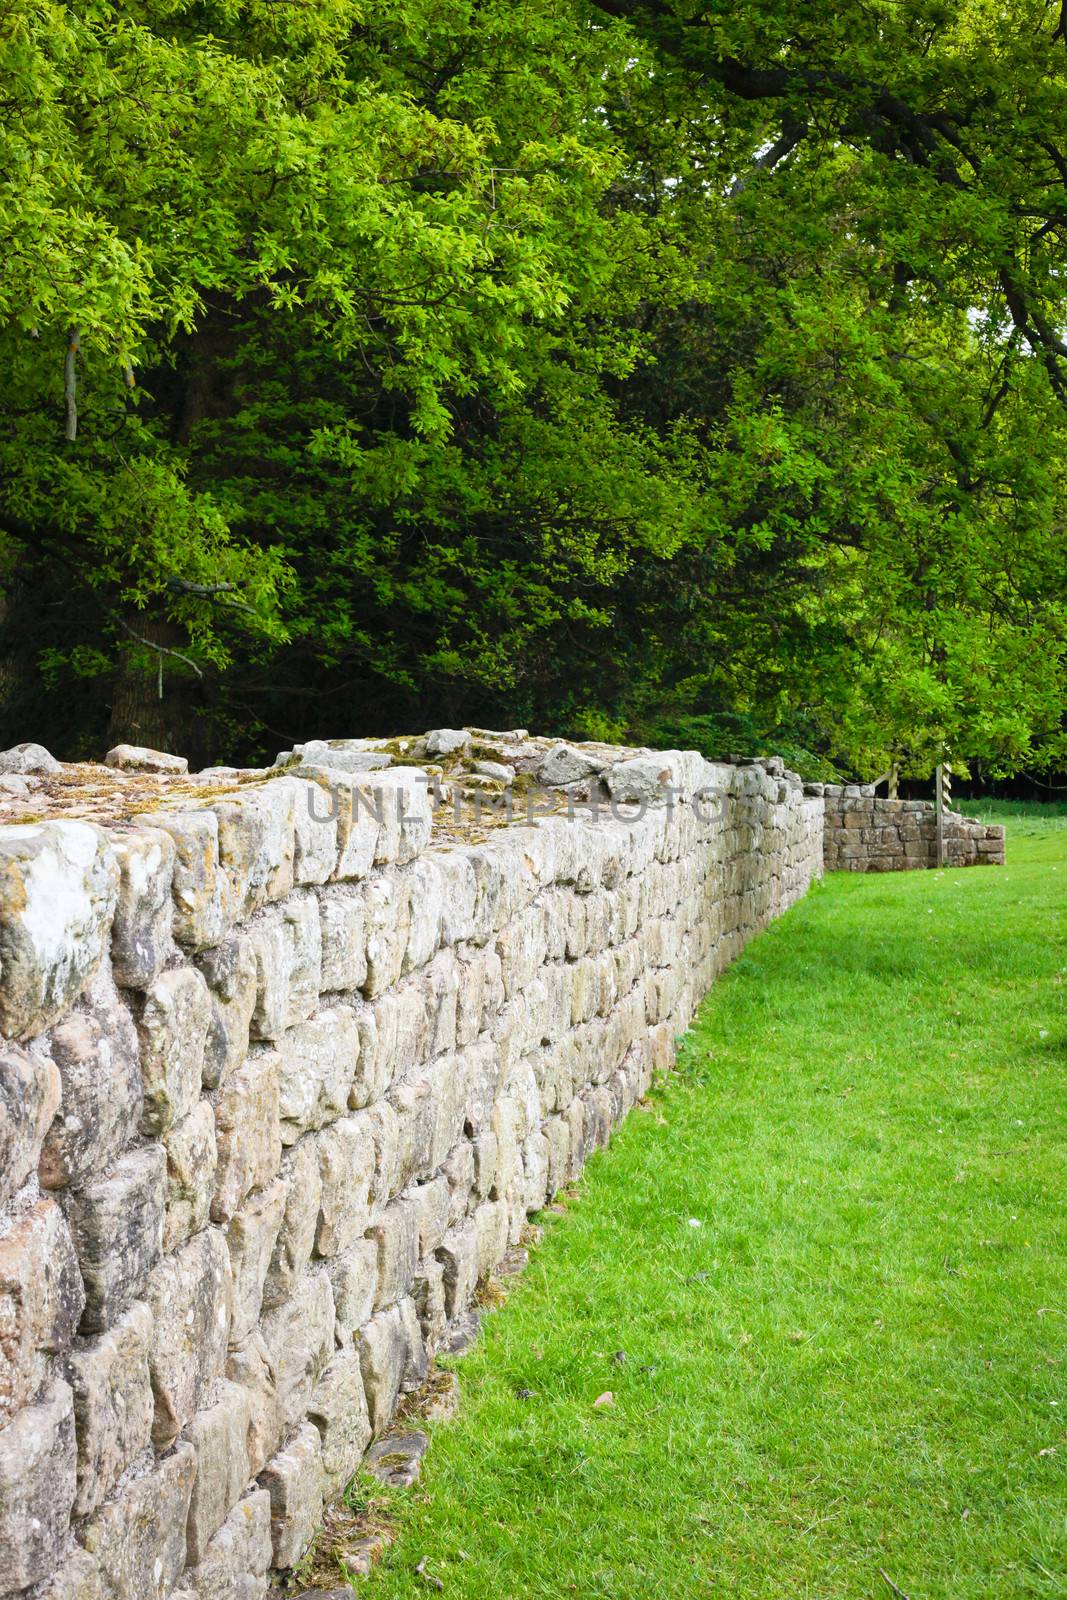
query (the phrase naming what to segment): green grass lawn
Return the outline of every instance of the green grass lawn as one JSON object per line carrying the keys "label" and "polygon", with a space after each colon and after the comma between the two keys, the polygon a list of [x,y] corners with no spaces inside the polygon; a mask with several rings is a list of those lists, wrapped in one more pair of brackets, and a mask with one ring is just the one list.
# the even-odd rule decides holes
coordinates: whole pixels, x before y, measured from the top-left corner
{"label": "green grass lawn", "polygon": [[1031,811],[1009,820],[1009,867],[879,876],[834,875],[756,942],[716,986],[686,1042],[681,1069],[593,1163],[564,1217],[550,1216],[528,1271],[473,1351],[456,1362],[463,1398],[458,1420],[436,1427],[420,1485],[394,1497],[400,1536],[367,1586],[378,1599],[428,1595],[427,1572],[453,1600],[573,1596],[644,1600],[678,1596],[834,1600],[903,1593],[912,1600],[1067,1596],[1067,1186],[1065,1124],[1067,818],[1036,824]]}

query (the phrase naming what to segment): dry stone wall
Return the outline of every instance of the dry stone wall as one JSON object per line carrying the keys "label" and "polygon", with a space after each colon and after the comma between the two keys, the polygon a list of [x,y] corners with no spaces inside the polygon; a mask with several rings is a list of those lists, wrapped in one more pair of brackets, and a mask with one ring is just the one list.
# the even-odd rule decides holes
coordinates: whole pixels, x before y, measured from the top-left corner
{"label": "dry stone wall", "polygon": [[[823,804],[775,763],[713,768],[696,755],[553,745],[525,737],[441,729],[421,740],[304,746],[270,773],[185,773],[125,749],[106,768],[57,770],[28,755],[9,794],[40,819],[0,829],[0,1596],[75,1600],[255,1600],[300,1554],[403,1394],[419,1388],[441,1343],[462,1333],[477,1288],[519,1237],[527,1215],[577,1174],[672,1055],[698,1001],[743,943],[799,896],[822,868]],[[493,800],[547,783],[559,809],[592,798],[602,809],[511,823],[433,810],[427,771],[450,793]]]}
{"label": "dry stone wall", "polygon": [[[934,805],[925,801],[876,798],[870,786],[808,786],[808,791],[822,794],[825,807],[824,862],[826,870],[873,871],[910,870],[937,866],[937,819]],[[943,819],[945,862],[949,867],[1005,864],[1005,831],[1002,825],[989,825],[951,811]]]}

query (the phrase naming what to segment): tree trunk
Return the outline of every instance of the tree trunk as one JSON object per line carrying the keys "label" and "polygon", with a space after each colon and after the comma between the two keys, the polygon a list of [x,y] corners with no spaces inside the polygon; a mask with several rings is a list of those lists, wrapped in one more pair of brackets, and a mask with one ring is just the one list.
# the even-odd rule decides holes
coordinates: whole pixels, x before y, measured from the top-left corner
{"label": "tree trunk", "polygon": [[27,739],[40,739],[40,734],[26,727],[26,719],[34,700],[35,691],[40,692],[36,671],[35,651],[31,626],[27,627],[27,616],[34,617],[29,587],[23,573],[15,570],[0,591],[0,749]]}
{"label": "tree trunk", "polygon": [[[108,744],[128,743],[183,754],[190,754],[192,713],[187,679],[179,662],[130,641],[122,651],[112,688]],[[170,622],[148,619],[139,614],[130,617],[130,625],[149,644],[179,649],[184,641],[181,631]]]}

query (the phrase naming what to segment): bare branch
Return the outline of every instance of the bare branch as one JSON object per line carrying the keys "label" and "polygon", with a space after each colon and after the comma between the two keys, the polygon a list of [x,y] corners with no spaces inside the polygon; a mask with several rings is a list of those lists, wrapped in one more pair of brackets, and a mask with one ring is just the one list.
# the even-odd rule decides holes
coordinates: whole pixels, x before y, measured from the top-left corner
{"label": "bare branch", "polygon": [[164,655],[178,659],[191,668],[199,678],[203,679],[204,674],[199,666],[189,657],[174,649],[154,642],[137,633],[119,614],[110,608],[106,608],[111,618],[119,624],[135,641],[158,654],[161,662]]}
{"label": "bare branch", "polygon": [[771,171],[794,150],[808,131],[807,124],[791,119],[787,119],[780,137],[766,150],[754,160],[751,169],[736,178],[729,191],[729,199],[736,199],[748,185],[757,171]]}

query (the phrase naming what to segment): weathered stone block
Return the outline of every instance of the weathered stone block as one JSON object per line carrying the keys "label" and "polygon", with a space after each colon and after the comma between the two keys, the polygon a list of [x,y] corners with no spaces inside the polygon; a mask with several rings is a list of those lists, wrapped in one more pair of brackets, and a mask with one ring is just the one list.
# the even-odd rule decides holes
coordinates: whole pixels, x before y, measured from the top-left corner
{"label": "weathered stone block", "polygon": [[149,1275],[161,1256],[166,1180],[166,1156],[160,1145],[129,1152],[118,1160],[107,1176],[93,1180],[80,1190],[64,1191],[64,1205],[77,1251],[86,1297],[80,1330],[87,1334],[103,1331],[113,1323],[133,1298],[141,1296]]}
{"label": "weathered stone block", "polygon": [[63,1553],[76,1485],[76,1459],[73,1403],[70,1388],[63,1382],[53,1382],[37,1404],[24,1407],[0,1433],[0,1595],[10,1595],[52,1574]]}
{"label": "weathered stone block", "polygon": [[375,854],[376,864],[383,865],[395,861],[402,865],[415,859],[428,843],[432,830],[432,800],[427,772],[420,767],[394,767],[387,771],[376,773],[372,779],[356,780],[365,786],[372,785],[376,796],[381,798],[383,824],[379,828]]}
{"label": "weathered stone block", "polygon": [[276,1040],[291,1026],[305,1019],[317,1005],[321,984],[321,930],[318,901],[312,890],[294,893],[281,905],[269,907],[255,916],[248,926],[257,968],[257,997],[251,1028],[253,1036],[260,1039]]}
{"label": "weathered stone block", "polygon": [[409,1361],[409,1340],[399,1305],[376,1314],[361,1330],[358,1340],[358,1350],[371,1424],[375,1436],[382,1433],[389,1425],[394,1415],[402,1381]]}
{"label": "weathered stone block", "polygon": [[367,997],[373,999],[397,982],[401,975],[411,927],[412,913],[410,884],[407,879],[394,871],[381,873],[370,879],[365,887],[367,978],[363,989]]}
{"label": "weathered stone block", "polygon": [[360,1239],[326,1263],[333,1290],[335,1313],[335,1342],[342,1348],[350,1344],[357,1331],[372,1316],[378,1277],[378,1254],[375,1240]]}
{"label": "weathered stone block", "polygon": [[394,1303],[405,1294],[409,1293],[419,1255],[419,1207],[414,1200],[401,1196],[388,1205],[376,1225],[371,1228],[368,1235],[376,1244],[378,1275],[374,1306],[376,1311]]}
{"label": "weathered stone block", "polygon": [[467,1306],[472,1298],[478,1281],[478,1234],[473,1220],[467,1219],[448,1231],[436,1253],[443,1269],[447,1312],[450,1319]]}
{"label": "weathered stone block", "polygon": [[203,1066],[203,1085],[210,1089],[220,1087],[247,1055],[251,1021],[257,999],[257,969],[255,953],[251,940],[244,934],[236,933],[199,957],[198,964],[209,988],[211,1015],[206,1039]]}
{"label": "weathered stone block", "polygon": [[[189,1584],[191,1600],[260,1600],[268,1593],[266,1576],[272,1556],[270,1495],[266,1489],[256,1489],[237,1502],[195,1566],[188,1568],[182,1580]],[[181,1600],[176,1593],[170,1600]]]}
{"label": "weathered stone block", "polygon": [[348,1006],[337,1006],[318,1012],[314,1017],[289,1029],[276,1046],[280,1062],[280,1108],[283,1141],[287,1144],[293,1144],[303,1132],[323,1127],[345,1111],[359,1053],[359,1033],[354,1012]]}
{"label": "weathered stone block", "polygon": [[118,1496],[106,1503],[84,1524],[79,1536],[86,1550],[95,1558],[104,1577],[107,1600],[167,1600],[185,1564],[187,1511],[196,1469],[195,1453],[189,1444],[181,1442],[152,1468],[124,1485]]}
{"label": "weathered stone block", "polygon": [[158,750],[126,743],[122,743],[110,748],[103,760],[106,766],[123,771],[179,776],[188,773],[188,762],[187,758]]}
{"label": "weathered stone block", "polygon": [[128,826],[111,830],[108,836],[119,868],[119,884],[111,936],[112,965],[117,983],[140,990],[149,986],[174,950],[172,890],[175,858],[175,839],[164,829]]}
{"label": "weathered stone block", "polygon": [[190,1498],[186,1533],[188,1563],[193,1566],[203,1560],[210,1542],[221,1527],[262,1462],[253,1464],[249,1454],[248,1443],[251,1425],[252,1397],[249,1391],[226,1379],[217,1384],[214,1403],[196,1412],[185,1428],[183,1436],[196,1450],[197,1468]]}
{"label": "weathered stone block", "polygon": [[469,748],[471,741],[470,731],[463,729],[442,728],[429,731],[424,737],[425,755],[434,758],[446,757]]}
{"label": "weathered stone block", "polygon": [[321,1195],[318,1143],[314,1135],[301,1140],[283,1155],[281,1177],[285,1192],[284,1208],[265,1284],[263,1304],[268,1308],[279,1305],[291,1295],[312,1254],[318,1223]]}
{"label": "weathered stone block", "polygon": [[60,1073],[56,1063],[47,1055],[30,1053],[15,1044],[5,1043],[0,1046],[0,1205],[4,1204],[22,1185],[37,1166],[46,1135],[59,1105],[61,1089]]}
{"label": "weathered stone block", "polygon": [[230,1222],[226,1231],[234,1290],[234,1309],[230,1335],[231,1344],[243,1344],[258,1323],[263,1299],[264,1287],[286,1204],[286,1185],[279,1179],[264,1190],[252,1194]]}
{"label": "weathered stone block", "polygon": [[319,1154],[321,1189],[319,1219],[316,1237],[316,1252],[328,1258],[343,1250],[364,1234],[371,1218],[371,1190],[375,1172],[376,1152],[372,1128],[365,1112],[340,1119],[317,1135]]}
{"label": "weathered stone block", "polygon": [[409,973],[425,965],[437,953],[441,940],[446,888],[446,878],[439,865],[432,857],[426,857],[412,862],[408,869],[407,886],[413,910],[408,937],[402,960],[402,971]]}
{"label": "weathered stone block", "polygon": [[417,1266],[412,1286],[412,1296],[416,1307],[425,1347],[430,1352],[436,1350],[443,1336],[448,1320],[444,1284],[444,1269],[440,1260],[431,1255],[424,1258]]}
{"label": "weathered stone block", "polygon": [[204,978],[194,967],[185,966],[163,972],[147,990],[138,1020],[144,1088],[143,1132],[157,1137],[194,1109],[200,1094],[205,1045],[211,1014],[210,997]]}
{"label": "weathered stone block", "polygon": [[294,1565],[307,1548],[322,1518],[322,1466],[319,1433],[311,1423],[305,1423],[297,1429],[260,1477],[260,1481],[270,1498],[273,1565],[284,1569]]}
{"label": "weathered stone block", "polygon": [[293,787],[295,844],[294,857],[294,881],[299,886],[320,885],[329,881],[336,870],[339,849],[337,808],[328,799],[314,780],[303,776],[291,776],[285,780]]}
{"label": "weathered stone block", "polygon": [[242,790],[238,796],[213,804],[218,820],[219,857],[221,869],[229,881],[231,899],[237,918],[244,918],[260,907],[289,893],[294,884],[295,822],[295,792],[292,784],[284,780]]}
{"label": "weathered stone block", "polygon": [[442,1166],[441,1171],[449,1186],[448,1225],[453,1226],[466,1215],[476,1180],[476,1168],[475,1149],[470,1140],[463,1138],[451,1151]]}
{"label": "weathered stone block", "polygon": [[184,946],[194,951],[217,945],[229,929],[232,909],[227,900],[228,885],[219,865],[218,838],[218,819],[212,810],[183,812],[163,810],[133,819],[139,824],[160,828],[172,837],[175,847],[172,882],[175,938]]}
{"label": "weathered stone block", "polygon": [[334,769],[324,769],[318,774],[323,793],[323,807],[336,813],[338,856],[333,876],[338,881],[361,880],[370,872],[376,856],[382,825],[379,819],[383,814],[381,801],[356,783],[351,773],[342,773]]}
{"label": "weathered stone block", "polygon": [[445,880],[445,894],[441,930],[442,944],[455,946],[471,937],[474,930],[474,918],[477,895],[477,882],[471,862],[460,852],[449,851],[438,856],[438,863]]}
{"label": "weathered stone block", "polygon": [[224,1371],[232,1308],[232,1282],[228,1251],[222,1233],[210,1226],[157,1266],[149,1282],[146,1297],[154,1316],[150,1365],[155,1408],[152,1436],[158,1450],[171,1444],[205,1400],[209,1387]]}
{"label": "weathered stone block", "polygon": [[217,1154],[215,1118],[211,1105],[202,1100],[191,1113],[167,1132],[162,1141],[166,1152],[167,1172],[163,1249],[168,1254],[205,1226],[216,1181]]}
{"label": "weathered stone block", "polygon": [[427,1378],[429,1362],[423,1338],[418,1310],[413,1297],[409,1295],[402,1298],[397,1305],[405,1347],[404,1363],[401,1378],[401,1388],[403,1392],[410,1393],[420,1388]]}
{"label": "weathered stone block", "polygon": [[[112,1600],[113,1591],[105,1588],[103,1575],[96,1559],[84,1550],[76,1549],[61,1564],[41,1588],[34,1590],[34,1600]],[[175,1594],[171,1600],[179,1600]]]}
{"label": "weathered stone block", "polygon": [[508,1209],[504,1202],[490,1200],[482,1203],[473,1214],[477,1247],[477,1278],[484,1278],[496,1267],[503,1257],[508,1247],[509,1222]]}
{"label": "weathered stone block", "polygon": [[313,1391],[334,1352],[334,1309],[331,1285],[325,1269],[319,1268],[304,1274],[291,1298],[282,1305],[267,1312],[262,1318],[261,1332],[274,1369],[280,1410],[283,1420],[291,1425],[304,1418]]}
{"label": "weathered stone block", "polygon": [[324,1493],[329,1497],[340,1494],[354,1475],[372,1435],[359,1353],[350,1351],[336,1356],[322,1376],[312,1398],[308,1414],[320,1434]]}
{"label": "weathered stone block", "polygon": [[73,1513],[79,1517],[93,1512],[112,1491],[122,1475],[150,1443],[154,1406],[149,1369],[152,1317],[148,1304],[135,1301],[109,1330],[89,1344],[68,1354],[63,1369],[73,1392],[77,1447],[77,1492]]}
{"label": "weathered stone block", "polygon": [[243,1389],[249,1398],[250,1407],[247,1446],[253,1472],[257,1473],[262,1466],[277,1450],[285,1430],[277,1384],[277,1374],[262,1333],[257,1329],[243,1346],[231,1349],[227,1359],[225,1377]]}
{"label": "weathered stone block", "polygon": [[0,1238],[0,1427],[6,1423],[33,1396],[46,1374],[46,1356],[62,1354],[70,1345],[84,1305],[84,1291],[72,1240],[61,1210],[51,1199],[45,1199],[14,1220]]}
{"label": "weathered stone block", "polygon": [[220,1223],[231,1218],[252,1189],[268,1185],[279,1172],[282,1152],[279,1109],[280,1085],[280,1060],[275,1052],[265,1050],[249,1057],[222,1086],[215,1105],[216,1134],[218,1153],[216,1185],[211,1207],[212,1218]]}
{"label": "weathered stone block", "polygon": [[105,963],[90,982],[77,1006],[52,1029],[47,1041],[61,1080],[61,1103],[44,1141],[38,1168],[43,1186],[54,1189],[82,1184],[109,1168],[135,1134],[142,1114],[143,1092],[137,1032],[130,1011],[114,986]]}
{"label": "weathered stone block", "polygon": [[442,1241],[449,1222],[450,1191],[447,1178],[441,1174],[407,1192],[407,1197],[416,1205],[418,1222],[418,1255],[423,1256],[433,1253]]}
{"label": "weathered stone block", "polygon": [[118,866],[101,830],[85,822],[61,821],[0,828],[0,1029],[6,1037],[22,1039],[41,1033],[73,1003],[107,950],[118,887]]}
{"label": "weathered stone block", "polygon": [[360,1113],[371,1131],[375,1149],[375,1167],[371,1193],[372,1207],[381,1207],[401,1188],[400,1167],[400,1120],[394,1107],[387,1100],[379,1100]]}
{"label": "weathered stone block", "polygon": [[581,750],[561,743],[552,747],[541,760],[537,770],[538,779],[543,785],[551,787],[565,786],[587,780],[599,772],[603,760]]}
{"label": "weathered stone block", "polygon": [[350,992],[362,988],[367,976],[365,907],[362,895],[358,890],[339,886],[323,892],[319,899],[322,931],[322,987],[324,992]]}
{"label": "weathered stone block", "polygon": [[33,741],[24,741],[0,753],[0,773],[9,774],[52,774],[61,770],[61,763],[43,746]]}

